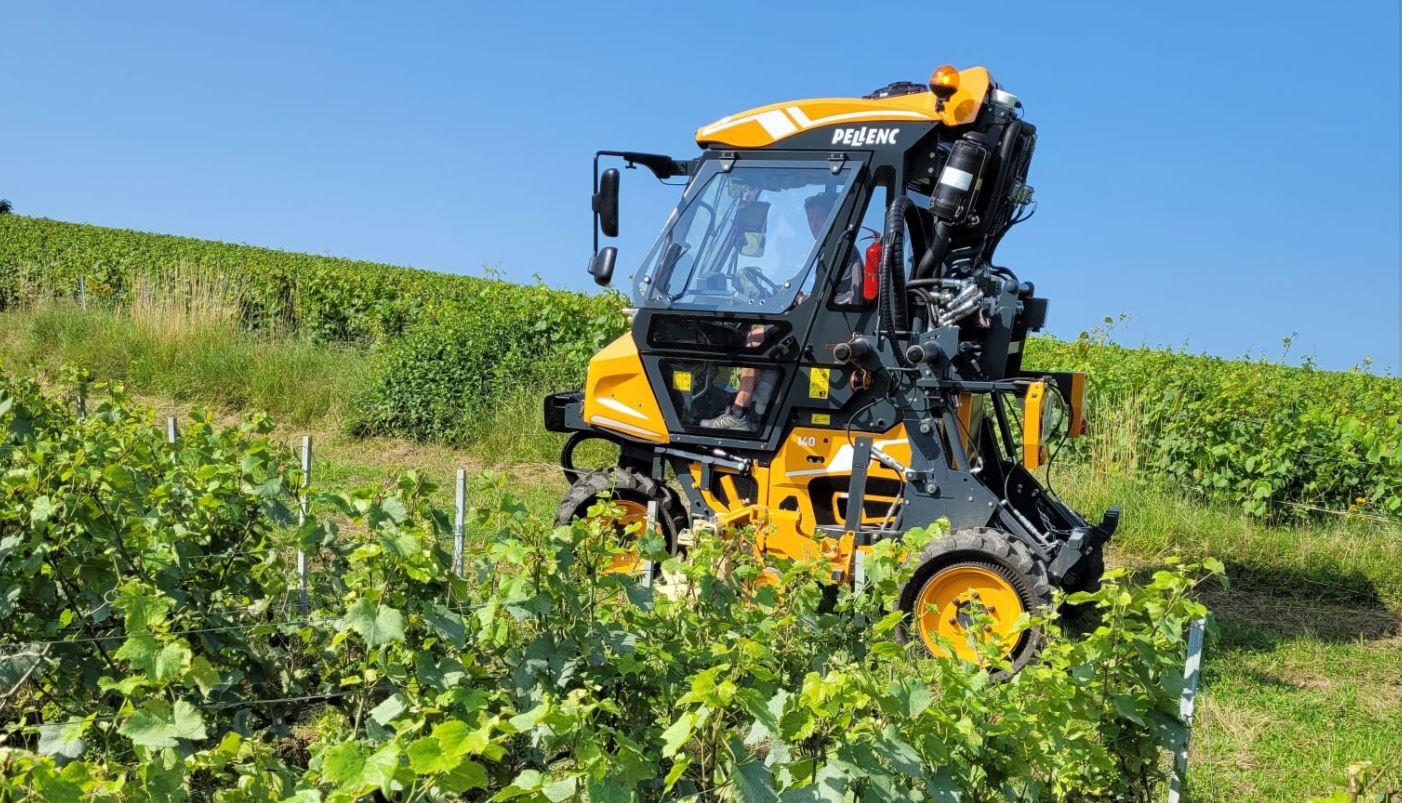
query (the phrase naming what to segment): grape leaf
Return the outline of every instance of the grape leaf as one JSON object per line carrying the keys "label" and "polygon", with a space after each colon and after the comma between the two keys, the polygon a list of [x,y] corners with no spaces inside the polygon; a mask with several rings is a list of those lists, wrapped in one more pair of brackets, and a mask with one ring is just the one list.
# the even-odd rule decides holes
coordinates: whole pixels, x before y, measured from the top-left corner
{"label": "grape leaf", "polygon": [[135,744],[153,749],[177,746],[179,739],[198,740],[207,738],[201,714],[191,704],[183,700],[177,701],[173,707],[163,700],[151,700],[136,711],[119,727],[118,732],[127,737]]}
{"label": "grape leaf", "polygon": [[362,598],[353,603],[347,611],[346,624],[361,635],[370,647],[375,647],[394,641],[404,641],[404,617],[397,609],[382,605],[377,607],[367,599]]}
{"label": "grape leaf", "polygon": [[448,772],[456,767],[460,761],[460,757],[451,755],[445,752],[437,739],[431,736],[417,738],[408,748],[409,766],[415,773],[423,775]]}
{"label": "grape leaf", "polygon": [[325,781],[337,785],[345,785],[350,782],[358,780],[363,770],[365,759],[357,742],[349,741],[328,748],[322,759],[322,776]]}

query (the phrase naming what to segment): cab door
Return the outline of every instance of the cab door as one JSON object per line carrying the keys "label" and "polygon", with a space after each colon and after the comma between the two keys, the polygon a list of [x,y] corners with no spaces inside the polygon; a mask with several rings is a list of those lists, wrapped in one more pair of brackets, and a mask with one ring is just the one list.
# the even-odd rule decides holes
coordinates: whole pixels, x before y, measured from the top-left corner
{"label": "cab door", "polygon": [[[835,167],[811,154],[802,159],[767,154],[762,158],[740,158],[727,170],[704,160],[687,194],[635,281],[635,299],[639,305],[632,332],[674,442],[761,447],[775,442],[789,422],[785,401],[810,347],[806,340],[815,315],[821,309],[835,271],[829,265],[840,244],[850,253],[846,222],[866,193],[861,186],[863,163],[851,159]],[[738,408],[740,421],[725,419]]]}

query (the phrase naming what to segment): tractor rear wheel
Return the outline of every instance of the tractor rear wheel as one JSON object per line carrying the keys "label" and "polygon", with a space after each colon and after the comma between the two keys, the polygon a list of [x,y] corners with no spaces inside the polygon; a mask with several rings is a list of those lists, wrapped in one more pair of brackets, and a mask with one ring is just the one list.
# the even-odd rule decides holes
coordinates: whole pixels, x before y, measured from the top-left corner
{"label": "tractor rear wheel", "polygon": [[[680,509],[676,496],[667,486],[633,470],[616,467],[591,471],[575,481],[557,510],[556,526],[567,525],[577,518],[589,518],[589,510],[601,501],[612,501],[622,512],[610,521],[622,543],[637,536],[626,531],[635,523],[634,533],[640,532],[646,521],[648,504],[657,501],[657,524],[665,540],[668,552],[675,552],[678,534],[685,521],[685,515]],[[606,571],[632,573],[640,568],[643,559],[635,549],[617,555]]]}
{"label": "tractor rear wheel", "polygon": [[987,640],[1000,646],[1014,673],[1029,663],[1041,647],[1042,635],[1033,629],[1014,634],[1014,626],[1023,613],[1037,613],[1051,605],[1051,590],[1045,565],[1024,546],[994,529],[956,531],[931,542],[915,559],[918,567],[901,594],[900,605],[907,616],[906,637],[918,638],[932,655],[948,656],[947,643],[958,657],[975,662],[980,660],[979,649],[970,643],[970,633],[982,623],[982,632],[974,632],[975,641]]}

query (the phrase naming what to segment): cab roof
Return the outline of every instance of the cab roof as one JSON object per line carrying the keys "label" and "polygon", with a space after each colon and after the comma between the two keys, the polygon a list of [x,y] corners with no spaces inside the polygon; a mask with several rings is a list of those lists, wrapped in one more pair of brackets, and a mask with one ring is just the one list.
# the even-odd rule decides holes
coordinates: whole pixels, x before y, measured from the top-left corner
{"label": "cab roof", "polygon": [[697,130],[696,141],[702,147],[721,145],[739,148],[761,148],[773,145],[795,135],[830,125],[875,122],[896,122],[905,121],[942,124],[952,126],[967,124],[975,119],[991,84],[989,73],[983,66],[960,70],[957,91],[939,108],[934,94],[929,91],[878,98],[823,98],[789,101],[762,106],[722,118]]}

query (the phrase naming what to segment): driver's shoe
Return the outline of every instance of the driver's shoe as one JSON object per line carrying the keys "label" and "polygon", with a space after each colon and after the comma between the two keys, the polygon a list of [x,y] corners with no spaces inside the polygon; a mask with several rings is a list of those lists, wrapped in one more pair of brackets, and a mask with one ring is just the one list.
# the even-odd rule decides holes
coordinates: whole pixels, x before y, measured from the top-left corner
{"label": "driver's shoe", "polygon": [[719,416],[701,421],[699,426],[709,429],[744,431],[752,431],[756,428],[754,418],[751,414],[744,417],[738,417],[727,411]]}

